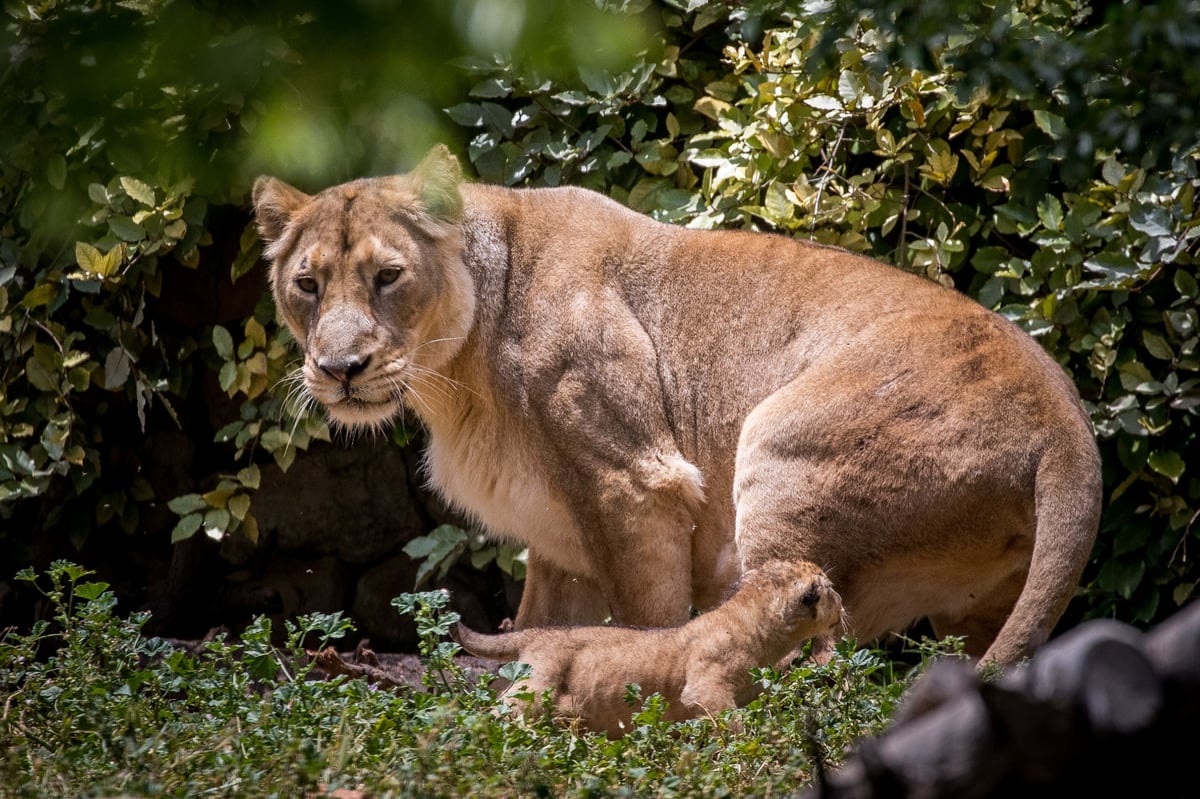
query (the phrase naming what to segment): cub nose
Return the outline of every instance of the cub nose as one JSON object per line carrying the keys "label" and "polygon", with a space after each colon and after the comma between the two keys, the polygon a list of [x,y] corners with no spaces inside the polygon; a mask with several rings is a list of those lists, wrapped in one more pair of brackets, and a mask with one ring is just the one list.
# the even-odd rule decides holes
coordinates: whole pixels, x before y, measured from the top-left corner
{"label": "cub nose", "polygon": [[817,604],[824,592],[824,586],[818,582],[814,581],[805,592],[802,598],[802,602],[807,606],[811,607]]}
{"label": "cub nose", "polygon": [[366,370],[370,360],[370,356],[349,355],[342,357],[320,357],[317,361],[317,367],[323,372],[342,383],[347,384],[356,376]]}

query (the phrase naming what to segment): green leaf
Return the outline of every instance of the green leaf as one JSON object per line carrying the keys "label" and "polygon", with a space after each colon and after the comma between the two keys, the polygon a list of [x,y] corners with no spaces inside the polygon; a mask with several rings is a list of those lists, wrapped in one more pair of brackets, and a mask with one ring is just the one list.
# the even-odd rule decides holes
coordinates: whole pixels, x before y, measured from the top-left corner
{"label": "green leaf", "polygon": [[925,163],[919,167],[919,171],[927,175],[939,184],[948,185],[955,175],[959,162],[959,157],[952,152],[948,143],[940,138],[930,143],[930,153]]}
{"label": "green leaf", "polygon": [[1034,110],[1035,125],[1053,139],[1057,140],[1063,137],[1067,131],[1066,125],[1062,117],[1045,110]]}
{"label": "green leaf", "polygon": [[65,186],[67,172],[66,161],[63,155],[54,155],[48,160],[46,173],[48,181],[53,188],[57,190],[62,190]]}
{"label": "green leaf", "polygon": [[1151,469],[1160,474],[1169,478],[1173,482],[1177,482],[1184,472],[1186,467],[1184,460],[1177,452],[1171,450],[1151,452],[1147,461]]}
{"label": "green leaf", "polygon": [[1159,602],[1159,591],[1152,587],[1150,590],[1141,592],[1139,596],[1132,605],[1134,622],[1143,624],[1151,621],[1156,614]]}
{"label": "green leaf", "polygon": [[420,585],[433,570],[439,568],[443,576],[469,538],[466,532],[453,525],[441,525],[427,535],[413,539],[406,544],[403,551],[414,559],[423,559],[416,577],[416,584]]}
{"label": "green leaf", "polygon": [[1118,187],[1124,178],[1126,173],[1125,167],[1113,157],[1109,157],[1103,164],[1101,169],[1104,180],[1110,185],[1114,187]]}
{"label": "green leaf", "polygon": [[1119,286],[1138,274],[1138,267],[1132,258],[1120,253],[1108,252],[1101,252],[1092,258],[1085,261],[1083,265],[1088,270],[1099,274],[1102,279],[1099,285],[1112,286]]}
{"label": "green leaf", "polygon": [[494,129],[506,138],[512,138],[515,132],[513,121],[513,113],[503,106],[494,103],[484,102],[481,106],[484,120]]}
{"label": "green leaf", "polygon": [[261,241],[258,235],[257,227],[252,223],[244,228],[240,238],[238,255],[231,266],[230,274],[232,282],[235,282],[251,270],[257,263],[262,251]]}
{"label": "green leaf", "polygon": [[1172,223],[1170,215],[1166,209],[1158,206],[1142,205],[1137,205],[1130,211],[1129,218],[1131,227],[1138,231],[1153,237],[1163,237],[1171,234]]}
{"label": "green leaf", "polygon": [[[213,327],[212,338],[214,346],[219,356],[226,361],[231,361],[234,356],[234,346],[232,337],[228,330],[219,325]],[[228,387],[223,385],[222,388],[228,390]]]}
{"label": "green leaf", "polygon": [[269,451],[274,451],[288,446],[290,442],[290,436],[288,432],[279,428],[273,428],[264,432],[259,440],[262,446]]}
{"label": "green leaf", "polygon": [[221,389],[227,392],[231,391],[237,382],[238,376],[237,364],[233,361],[226,361],[222,366],[219,372],[218,378]]}
{"label": "green leaf", "polygon": [[59,291],[58,285],[51,283],[41,283],[25,294],[22,300],[22,305],[30,310],[47,304],[56,299]]}
{"label": "green leaf", "polygon": [[1186,582],[1178,585],[1173,589],[1172,597],[1176,605],[1180,606],[1190,598],[1194,592],[1197,584],[1196,582]]}
{"label": "green leaf", "polygon": [[146,238],[146,233],[143,227],[135,222],[128,216],[116,216],[108,218],[108,224],[111,231],[119,238],[127,242],[136,243]]}
{"label": "green leaf", "polygon": [[255,489],[259,488],[261,480],[261,476],[259,468],[255,463],[249,466],[240,470],[237,475],[238,481],[244,486],[251,489]]}
{"label": "green leaf", "polygon": [[203,516],[198,513],[193,513],[181,518],[172,531],[171,536],[171,543],[176,543],[189,538],[199,529],[203,521]]}
{"label": "green leaf", "polygon": [[120,184],[128,196],[145,206],[153,208],[156,204],[155,192],[153,188],[138,179],[126,176],[120,177]]}
{"label": "green leaf", "polygon": [[103,277],[108,277],[116,272],[124,257],[125,246],[122,242],[115,246],[107,253],[103,253],[96,247],[86,242],[78,241],[75,246],[75,257],[77,263],[86,273]]}
{"label": "green leaf", "polygon": [[215,533],[219,533],[223,534],[228,531],[231,521],[230,513],[225,508],[214,508],[205,513],[203,520],[203,525],[207,534],[211,536]]}
{"label": "green leaf", "polygon": [[233,517],[239,521],[244,519],[250,507],[251,499],[249,495],[243,494],[237,494],[229,499],[228,504],[228,510]]}
{"label": "green leaf", "polygon": [[108,205],[110,198],[107,189],[104,185],[97,183],[91,183],[88,187],[88,197],[95,203],[101,205]]}
{"label": "green leaf", "polygon": [[511,93],[512,88],[509,82],[502,78],[497,78],[493,77],[483,81],[473,86],[469,92],[470,96],[485,98],[501,98],[506,97]]}
{"label": "green leaf", "polygon": [[1046,195],[1038,204],[1037,208],[1038,218],[1046,229],[1054,231],[1062,230],[1063,222],[1063,207],[1060,201],[1055,197],[1051,195]]}
{"label": "green leaf", "polygon": [[225,425],[215,433],[213,440],[218,443],[227,443],[233,440],[246,426],[245,422],[239,420]]}
{"label": "green leaf", "polygon": [[1177,290],[1183,297],[1195,298],[1200,291],[1200,285],[1192,274],[1185,268],[1180,268],[1176,270],[1174,277],[1174,284]]}
{"label": "green leaf", "polygon": [[118,346],[109,352],[104,365],[104,388],[111,390],[122,388],[125,384],[130,374],[131,368],[131,360],[128,353],[122,347]]}
{"label": "green leaf", "polygon": [[170,510],[176,514],[182,516],[208,509],[208,503],[198,494],[193,493],[179,496],[171,500],[167,503]]}
{"label": "green leaf", "polygon": [[1145,571],[1145,562],[1139,558],[1121,558],[1114,556],[1103,564],[1097,577],[1097,581],[1101,587],[1111,591],[1126,599],[1130,598],[1141,582]]}
{"label": "green leaf", "polygon": [[95,600],[109,588],[110,584],[106,582],[90,582],[76,585],[73,592],[75,596],[88,600]]}
{"label": "green leaf", "polygon": [[1172,360],[1174,357],[1174,352],[1165,338],[1150,330],[1147,329],[1142,331],[1142,339],[1143,345],[1147,352],[1156,358],[1163,360]]}
{"label": "green leaf", "polygon": [[54,374],[36,358],[31,357],[26,361],[25,374],[30,384],[40,391],[56,393],[59,388],[59,384]]}
{"label": "green leaf", "polygon": [[98,249],[92,245],[81,241],[77,241],[75,247],[75,256],[77,264],[86,272],[93,274],[100,274],[99,264],[103,258],[103,253]]}
{"label": "green leaf", "polygon": [[813,95],[803,100],[804,104],[816,109],[827,111],[841,110],[843,106],[841,101],[837,98],[827,95]]}

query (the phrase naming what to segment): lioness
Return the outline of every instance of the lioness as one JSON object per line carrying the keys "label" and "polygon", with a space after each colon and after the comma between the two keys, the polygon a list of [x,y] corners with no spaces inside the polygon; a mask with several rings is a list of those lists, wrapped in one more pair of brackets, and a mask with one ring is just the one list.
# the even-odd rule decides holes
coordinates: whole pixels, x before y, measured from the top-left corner
{"label": "lioness", "polygon": [[506,701],[519,705],[512,695],[526,689],[537,695],[549,690],[557,713],[567,719],[578,719],[586,728],[618,738],[628,730],[633,709],[624,700],[626,685],[637,684],[645,697],[658,692],[668,701],[666,720],[679,721],[717,713],[747,703],[754,695],[749,670],[773,664],[806,639],[830,634],[839,624],[843,607],[826,574],[808,562],[769,561],[743,574],[735,593],[728,600],[682,626],[662,629],[636,629],[607,626],[558,628],[532,628],[496,635],[482,635],[460,624],[451,629],[451,637],[476,656],[505,661],[518,660],[533,667],[528,680],[515,683],[506,693]]}
{"label": "lioness", "polygon": [[858,638],[869,639],[928,615],[937,633],[966,635],[968,652],[1005,665],[1020,660],[1047,637],[1071,596],[1096,536],[1101,490],[1100,462],[1088,419],[1068,375],[1027,334],[958,293],[880,262],[842,250],[757,232],[693,230],[657,223],[598,194],[575,188],[520,190],[463,183],[456,159],[439,146],[409,174],[358,180],[310,196],[272,177],[258,178],[254,200],[279,312],[303,350],[303,383],[337,426],[383,427],[408,405],[428,430],[427,468],[431,483],[498,537],[525,543],[531,554],[516,627],[613,621],[636,626],[674,626],[718,602],[739,573],[773,558],[813,562],[825,569],[841,594]]}

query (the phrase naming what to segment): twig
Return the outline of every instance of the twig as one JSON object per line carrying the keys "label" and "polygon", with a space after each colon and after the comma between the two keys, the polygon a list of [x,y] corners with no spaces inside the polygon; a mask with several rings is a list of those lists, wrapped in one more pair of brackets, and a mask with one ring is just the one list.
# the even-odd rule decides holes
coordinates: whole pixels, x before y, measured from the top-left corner
{"label": "twig", "polygon": [[904,188],[902,197],[901,222],[899,252],[899,264],[902,268],[906,267],[907,212],[908,208],[910,187],[910,174],[908,162],[904,164]]}
{"label": "twig", "polygon": [[314,664],[323,670],[330,676],[344,675],[357,678],[364,678],[370,683],[386,689],[394,689],[400,687],[403,683],[398,683],[382,669],[366,663],[347,663],[337,652],[333,647],[327,647],[319,652],[307,651],[308,655]]}
{"label": "twig", "polygon": [[825,168],[829,173],[824,180],[820,183],[814,204],[812,219],[810,225],[810,239],[814,237],[821,202],[825,187],[828,182],[837,176],[833,166],[836,156],[844,137],[848,122],[844,120],[840,129],[838,137],[831,151]]}

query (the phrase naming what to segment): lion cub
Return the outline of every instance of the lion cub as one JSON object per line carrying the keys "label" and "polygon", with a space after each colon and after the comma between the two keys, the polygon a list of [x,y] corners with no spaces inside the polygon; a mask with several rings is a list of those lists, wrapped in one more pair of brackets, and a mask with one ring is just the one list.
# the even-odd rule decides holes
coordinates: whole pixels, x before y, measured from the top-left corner
{"label": "lion cub", "polygon": [[775,560],[743,573],[735,591],[723,604],[680,627],[652,629],[601,626],[532,628],[494,635],[480,634],[458,623],[451,631],[451,637],[474,656],[527,663],[533,668],[531,676],[504,693],[510,705],[515,692],[527,689],[537,694],[550,690],[557,711],[566,719],[578,719],[585,727],[619,738],[628,730],[633,710],[625,701],[626,685],[637,684],[646,696],[657,692],[668,700],[667,720],[678,721],[716,713],[743,704],[753,697],[750,669],[775,664],[803,640],[832,633],[842,622],[842,601],[823,571],[811,563]]}

